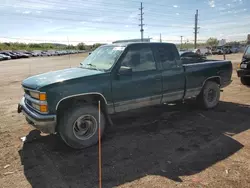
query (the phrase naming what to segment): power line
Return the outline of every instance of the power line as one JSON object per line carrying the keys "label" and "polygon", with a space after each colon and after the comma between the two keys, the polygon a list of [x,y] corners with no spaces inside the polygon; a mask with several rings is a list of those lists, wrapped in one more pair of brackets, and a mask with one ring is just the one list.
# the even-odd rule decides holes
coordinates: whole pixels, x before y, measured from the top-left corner
{"label": "power line", "polygon": [[[98,9],[94,8],[88,8],[88,11],[91,11],[91,13],[84,13],[83,15],[83,12],[66,10],[45,10],[32,8],[25,6],[27,7],[22,7],[24,8],[35,11],[42,11],[45,13],[50,13],[54,14],[55,13],[59,13],[63,15],[72,16],[72,15],[81,16],[87,16],[85,15],[94,16],[98,16],[108,17],[112,16],[116,18],[119,17],[124,18],[123,15],[125,14],[119,14],[122,12],[126,12],[130,14],[134,13],[134,10],[130,10],[130,11],[123,9],[119,9],[118,7],[114,9],[106,8],[103,9],[99,8]],[[172,18],[169,16],[173,16],[175,14],[169,14],[150,11],[150,15],[151,19],[153,14],[155,16],[153,17],[159,18],[160,15],[161,17],[162,18],[166,19],[164,20],[181,19],[176,16]],[[0,7],[6,8],[6,6],[0,5]],[[106,14],[107,13],[111,16],[104,15],[102,14]],[[119,15],[114,14],[114,13],[118,13]],[[187,17],[189,15],[186,15],[186,19]],[[184,21],[184,22],[188,23],[185,21]],[[79,8],[81,7],[76,7]],[[104,12],[101,12],[102,11]],[[191,17],[190,18],[191,20]]]}
{"label": "power line", "polygon": [[[46,2],[48,3],[41,2],[43,3],[39,2],[38,4],[43,5],[48,5],[48,4],[52,5],[56,5],[57,8],[59,8],[61,7],[57,5],[61,3],[62,2],[56,1],[53,2],[55,3],[51,2]],[[114,5],[113,1],[112,4],[110,3],[105,4],[109,7],[105,7],[104,11],[105,10],[109,10],[110,13],[110,9],[109,9],[111,5]],[[79,3],[77,3],[75,7],[74,5],[74,8],[80,8]],[[100,2],[92,1],[91,0],[91,4],[95,4]],[[100,11],[102,9],[98,8],[99,9],[94,8],[96,9],[91,9],[96,11],[96,10]],[[118,7],[113,7],[116,9],[112,9],[112,12],[116,10],[117,10]],[[67,7],[68,8],[70,4],[65,3],[64,2],[64,6],[65,4],[68,5],[64,7]],[[155,3],[153,4],[151,4],[150,7],[155,6],[158,6],[156,5],[158,4],[155,5]],[[22,0],[22,4],[24,2],[30,2],[32,1],[28,1]],[[158,12],[152,12],[152,11],[149,13],[154,13],[158,14]],[[81,3],[80,4],[84,6],[82,6],[83,8],[86,3],[84,4]],[[167,6],[162,4],[160,5],[158,5],[159,6]],[[30,7],[24,6],[22,7],[28,8]],[[120,10],[124,12],[126,10],[122,9],[124,10]],[[103,3],[100,4],[98,4],[103,6]],[[131,1],[134,2],[139,2],[137,1]],[[76,2],[74,1],[69,1],[71,2]],[[75,3],[71,4],[72,6]],[[122,5],[120,4],[115,4],[118,5]],[[170,15],[174,15],[172,14],[167,14]],[[124,7],[123,3],[122,6],[123,7]],[[187,10],[186,7],[185,10]],[[133,10],[129,11],[130,12]],[[205,12],[207,11],[202,11]],[[131,3],[130,1],[129,3]],[[150,4],[149,2],[148,4]],[[206,8],[205,10],[207,10]],[[166,13],[165,15],[167,15]],[[190,15],[189,13],[188,15]],[[56,3],[58,4],[55,4]],[[89,8],[88,9],[89,11]]]}
{"label": "power line", "polygon": [[[30,19],[35,18],[44,19],[61,20],[66,21],[64,20],[68,21],[81,22],[85,22],[83,21],[89,22],[86,20],[78,19],[62,18],[53,17],[45,16],[38,16],[32,15],[32,17],[31,17],[28,15],[13,13],[15,14],[22,17],[28,17]],[[90,21],[93,23],[97,23],[102,24],[102,23],[106,24],[121,25],[138,25],[134,23],[123,23],[119,22],[103,21]],[[187,28],[187,26],[175,25],[176,26],[172,25],[173,26],[169,25],[169,26],[158,24],[148,24],[148,25],[156,27],[174,28]],[[12,15],[14,14],[4,13],[0,15],[0,16],[5,15]]]}
{"label": "power line", "polygon": [[[128,5],[130,4],[123,4],[126,3],[133,3],[137,4],[142,2],[139,1],[129,1],[123,0],[125,1],[120,0],[119,2],[123,2],[123,3],[105,2],[94,1],[92,0],[92,1],[88,3],[84,2],[77,2],[76,4],[76,1],[70,1],[64,2],[65,7],[67,7],[70,5],[75,5],[78,9],[80,4],[83,7],[90,7],[88,6],[89,4],[93,5],[97,5],[110,7],[111,5],[114,7],[121,7],[121,6],[126,8],[130,8],[132,7]],[[154,2],[154,3],[147,2],[143,2],[145,4],[151,5],[150,6],[150,11],[152,7],[158,8],[156,7],[167,7],[164,9],[167,9],[174,10],[172,6],[169,6],[169,4],[159,4]],[[37,3],[39,4],[54,5],[56,5],[58,8],[58,5],[62,3],[61,1],[45,1],[41,2]],[[22,4],[23,2],[30,3],[34,3],[33,1],[25,0],[20,0]],[[194,10],[192,9],[184,8],[186,9],[184,10]],[[130,7],[127,7],[128,6]]]}

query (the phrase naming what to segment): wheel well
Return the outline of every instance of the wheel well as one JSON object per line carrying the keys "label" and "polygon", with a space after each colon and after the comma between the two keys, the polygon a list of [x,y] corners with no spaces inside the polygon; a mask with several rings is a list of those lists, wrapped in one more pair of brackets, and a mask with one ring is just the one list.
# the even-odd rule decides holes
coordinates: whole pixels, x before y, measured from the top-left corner
{"label": "wheel well", "polygon": [[221,85],[221,81],[220,77],[213,77],[211,78],[207,78],[209,79],[205,80],[203,86],[204,86],[207,81],[211,81],[215,82],[219,85]]}
{"label": "wheel well", "polygon": [[72,108],[77,105],[80,105],[85,103],[94,105],[97,107],[98,107],[98,103],[100,100],[100,104],[101,110],[104,114],[106,119],[108,115],[107,105],[106,101],[103,96],[102,96],[98,94],[88,94],[90,95],[85,95],[72,97],[62,100],[58,105],[56,115],[57,113],[57,119],[59,120],[62,113],[66,109]]}

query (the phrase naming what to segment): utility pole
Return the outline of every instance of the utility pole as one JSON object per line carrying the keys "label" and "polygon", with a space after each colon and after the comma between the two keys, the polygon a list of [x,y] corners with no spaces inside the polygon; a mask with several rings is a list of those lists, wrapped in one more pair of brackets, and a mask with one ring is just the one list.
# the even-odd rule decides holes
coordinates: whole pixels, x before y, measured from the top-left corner
{"label": "utility pole", "polygon": [[179,36],[181,37],[181,44],[180,49],[182,49],[182,40],[183,36]]}
{"label": "utility pole", "polygon": [[195,50],[197,47],[197,41],[198,27],[198,10],[196,10],[195,19],[195,29],[194,27],[195,31],[194,33],[195,35],[194,44]]}
{"label": "utility pole", "polygon": [[161,32],[160,34],[160,43],[162,43]]}
{"label": "utility pole", "polygon": [[143,20],[143,13],[144,15],[143,11],[142,2],[141,3],[141,7],[139,8],[140,12],[140,15],[139,13],[140,17],[139,21],[140,19],[140,24],[138,25],[142,28],[140,29],[141,35],[141,40],[143,43],[143,31],[144,33],[143,25],[144,27]]}

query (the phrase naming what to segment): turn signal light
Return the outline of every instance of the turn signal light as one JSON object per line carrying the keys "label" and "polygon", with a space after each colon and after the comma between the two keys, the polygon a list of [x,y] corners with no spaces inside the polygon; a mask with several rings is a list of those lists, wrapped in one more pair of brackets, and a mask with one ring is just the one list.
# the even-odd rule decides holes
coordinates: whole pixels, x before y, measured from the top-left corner
{"label": "turn signal light", "polygon": [[48,106],[46,105],[40,105],[40,111],[43,112],[48,112]]}
{"label": "turn signal light", "polygon": [[46,94],[44,93],[40,93],[39,98],[39,100],[44,101],[46,101]]}

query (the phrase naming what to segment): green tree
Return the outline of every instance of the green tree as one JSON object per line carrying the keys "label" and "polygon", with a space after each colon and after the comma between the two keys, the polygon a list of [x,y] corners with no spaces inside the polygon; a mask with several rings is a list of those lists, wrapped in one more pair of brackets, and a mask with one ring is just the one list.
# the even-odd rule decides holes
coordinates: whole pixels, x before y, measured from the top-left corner
{"label": "green tree", "polygon": [[217,46],[219,43],[220,42],[216,39],[218,38],[214,38],[210,37],[206,42],[207,45],[212,46]]}
{"label": "green tree", "polygon": [[78,44],[77,47],[79,50],[85,50],[86,48],[85,49],[85,44],[81,42],[81,43]]}

